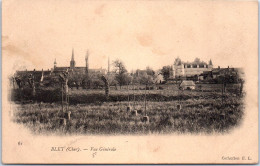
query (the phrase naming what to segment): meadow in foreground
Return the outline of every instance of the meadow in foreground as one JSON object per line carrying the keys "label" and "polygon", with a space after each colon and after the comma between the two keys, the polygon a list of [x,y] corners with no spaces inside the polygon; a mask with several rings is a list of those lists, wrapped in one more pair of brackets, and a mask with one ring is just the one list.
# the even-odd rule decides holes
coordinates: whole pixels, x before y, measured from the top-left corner
{"label": "meadow in foreground", "polygon": [[[79,96],[74,98],[79,98],[80,102],[74,104],[69,106],[69,111],[71,111],[71,116],[64,126],[60,121],[64,114],[61,109],[61,104],[57,102],[53,103],[43,103],[35,102],[27,104],[23,104],[17,105],[17,109],[14,113],[13,121],[24,125],[30,129],[33,133],[40,134],[56,134],[60,135],[71,134],[82,134],[95,135],[106,134],[110,135],[125,134],[156,134],[179,133],[211,133],[215,132],[220,133],[225,133],[229,131],[240,124],[243,116],[243,98],[233,93],[227,93],[222,96],[221,92],[194,92],[188,91],[181,94],[165,94],[160,91],[147,94],[147,106],[145,112],[145,106],[143,98],[143,94],[136,94],[134,103],[131,95],[129,103],[127,93],[117,94],[112,94],[112,98],[117,99],[119,94],[121,100],[117,101],[109,100],[89,103],[89,102],[84,103],[80,100],[87,100]],[[149,118],[149,123],[141,120],[146,114]],[[130,104],[131,110],[126,109]],[[177,108],[177,105],[181,105],[181,109]],[[97,93],[97,96],[102,94]],[[97,97],[96,100],[101,99]]]}

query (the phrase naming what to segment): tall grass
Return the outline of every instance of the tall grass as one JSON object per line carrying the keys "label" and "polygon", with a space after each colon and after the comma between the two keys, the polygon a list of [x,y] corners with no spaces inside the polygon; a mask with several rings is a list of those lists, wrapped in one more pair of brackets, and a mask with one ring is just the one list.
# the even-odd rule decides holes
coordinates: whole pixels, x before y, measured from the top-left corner
{"label": "tall grass", "polygon": [[[107,134],[111,135],[124,134],[147,134],[154,133],[158,134],[175,133],[210,133],[214,132],[225,133],[229,131],[240,124],[243,116],[243,98],[232,93],[227,93],[223,96],[218,92],[198,92],[184,91],[182,94],[178,95],[179,92],[170,91],[164,92],[157,90],[149,91],[147,98],[148,101],[147,112],[150,122],[146,124],[140,120],[144,115],[144,94],[138,91],[135,95],[135,109],[140,113],[136,116],[125,110],[128,105],[128,97],[125,91],[120,92],[116,91],[112,91],[109,99],[105,100],[104,92],[92,91],[73,91],[70,100],[72,104],[69,108],[72,113],[70,122],[68,120],[66,125],[61,125],[59,119],[64,117],[64,113],[62,112],[60,103],[32,103],[19,105],[14,117],[12,121],[25,125],[34,133],[48,134],[52,133],[61,134]],[[130,99],[130,105],[134,105],[132,93]],[[182,104],[182,109],[180,110],[175,106]]]}

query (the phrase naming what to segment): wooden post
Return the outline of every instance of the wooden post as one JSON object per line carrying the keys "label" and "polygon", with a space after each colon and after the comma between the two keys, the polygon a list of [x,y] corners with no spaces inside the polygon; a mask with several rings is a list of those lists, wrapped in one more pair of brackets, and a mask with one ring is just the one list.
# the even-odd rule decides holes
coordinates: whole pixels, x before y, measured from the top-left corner
{"label": "wooden post", "polygon": [[60,118],[59,121],[60,125],[62,125],[66,126],[66,119],[64,118]]}
{"label": "wooden post", "polygon": [[148,116],[144,116],[142,119],[142,122],[147,123],[149,123],[149,117]]}
{"label": "wooden post", "polygon": [[137,110],[133,110],[132,112],[131,110],[131,114],[134,116],[137,116],[138,114]]}
{"label": "wooden post", "polygon": [[127,107],[127,112],[130,112],[131,110],[131,106],[129,104]]}
{"label": "wooden post", "polygon": [[71,111],[69,111],[66,113],[65,114],[64,118],[69,121],[71,117]]}

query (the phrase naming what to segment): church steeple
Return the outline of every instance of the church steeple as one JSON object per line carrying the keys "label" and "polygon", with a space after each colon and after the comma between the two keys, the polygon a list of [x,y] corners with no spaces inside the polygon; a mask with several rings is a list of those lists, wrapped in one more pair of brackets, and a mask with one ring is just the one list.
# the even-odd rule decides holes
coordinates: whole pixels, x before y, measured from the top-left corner
{"label": "church steeple", "polygon": [[210,59],[208,67],[211,68],[213,68],[213,64],[211,59]]}
{"label": "church steeple", "polygon": [[71,61],[74,61],[74,47],[72,50],[72,56]]}
{"label": "church steeple", "polygon": [[212,62],[212,60],[210,58],[209,65],[213,65]]}
{"label": "church steeple", "polygon": [[74,55],[74,47],[72,50],[72,57],[70,63],[70,68],[73,68],[71,69],[75,68],[75,64]]}
{"label": "church steeple", "polygon": [[88,61],[89,55],[89,51],[87,50],[85,58],[86,64],[86,69],[85,73],[88,74],[89,72],[89,65]]}

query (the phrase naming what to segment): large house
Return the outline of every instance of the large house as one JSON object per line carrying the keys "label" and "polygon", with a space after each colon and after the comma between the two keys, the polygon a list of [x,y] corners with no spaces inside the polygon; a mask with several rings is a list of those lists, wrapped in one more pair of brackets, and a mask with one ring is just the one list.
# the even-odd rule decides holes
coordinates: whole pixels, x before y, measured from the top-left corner
{"label": "large house", "polygon": [[207,63],[197,58],[192,62],[185,62],[180,59],[181,58],[176,58],[173,65],[172,66],[170,73],[170,79],[187,78],[185,79],[192,78],[195,76],[197,76],[197,77],[201,74],[206,71],[210,71],[213,69],[213,65],[211,60]]}

